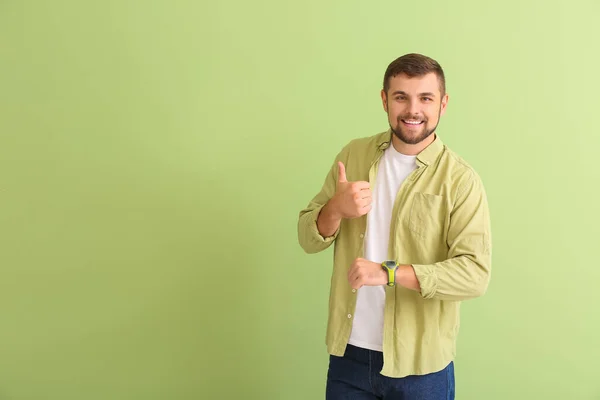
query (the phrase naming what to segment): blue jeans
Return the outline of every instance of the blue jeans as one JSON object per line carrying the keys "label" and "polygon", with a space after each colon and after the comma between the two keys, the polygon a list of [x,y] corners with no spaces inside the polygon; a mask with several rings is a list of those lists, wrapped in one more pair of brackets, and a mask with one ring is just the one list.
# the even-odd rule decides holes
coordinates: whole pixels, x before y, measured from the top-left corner
{"label": "blue jeans", "polygon": [[384,376],[379,373],[383,365],[383,353],[353,346],[348,344],[343,357],[330,356],[326,390],[326,400],[374,400],[378,399],[387,400],[455,400],[455,390],[454,363],[452,362],[441,371],[424,375],[413,375],[401,378],[392,378]]}

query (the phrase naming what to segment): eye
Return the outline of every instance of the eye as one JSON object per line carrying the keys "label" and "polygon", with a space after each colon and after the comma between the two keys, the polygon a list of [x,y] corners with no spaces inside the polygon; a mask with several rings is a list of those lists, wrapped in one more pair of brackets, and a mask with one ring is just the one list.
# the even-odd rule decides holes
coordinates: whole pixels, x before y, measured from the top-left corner
{"label": "eye", "polygon": [[429,97],[423,97],[423,100],[426,101],[433,101],[433,99]]}

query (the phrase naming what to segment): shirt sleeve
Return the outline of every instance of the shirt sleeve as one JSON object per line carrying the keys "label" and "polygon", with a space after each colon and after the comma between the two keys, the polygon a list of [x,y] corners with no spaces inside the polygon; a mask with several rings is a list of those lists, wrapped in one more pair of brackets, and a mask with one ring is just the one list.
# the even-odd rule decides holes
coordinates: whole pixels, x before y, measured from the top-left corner
{"label": "shirt sleeve", "polygon": [[470,176],[459,188],[455,204],[451,212],[448,238],[449,254],[446,260],[431,264],[412,264],[420,284],[422,298],[429,299],[451,300],[458,301],[478,297],[485,293],[489,284],[491,273],[491,228],[487,197],[482,182],[475,172],[471,172]]}
{"label": "shirt sleeve", "polygon": [[333,235],[328,237],[323,237],[318,230],[317,223],[318,216],[322,209],[333,196],[335,194],[338,171],[338,167],[337,162],[341,160],[341,151],[337,156],[327,175],[320,191],[299,214],[298,225],[298,238],[300,245],[306,253],[316,253],[325,250],[332,244],[339,234],[339,227]]}

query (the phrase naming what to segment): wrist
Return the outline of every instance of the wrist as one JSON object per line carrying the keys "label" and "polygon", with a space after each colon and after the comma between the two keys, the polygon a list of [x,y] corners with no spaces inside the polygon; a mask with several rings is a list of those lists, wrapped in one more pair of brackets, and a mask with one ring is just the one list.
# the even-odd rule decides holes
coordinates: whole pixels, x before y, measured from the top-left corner
{"label": "wrist", "polygon": [[381,269],[383,273],[383,283],[388,286],[392,287],[397,285],[397,281],[396,276],[399,266],[397,262],[392,260],[388,260],[381,263]]}
{"label": "wrist", "polygon": [[386,286],[387,286],[389,282],[389,278],[388,273],[385,269],[386,268],[382,268],[381,264],[378,264],[380,269],[381,278],[380,279],[381,285]]}
{"label": "wrist", "polygon": [[337,221],[341,221],[343,217],[339,211],[338,200],[338,199],[335,194],[328,202],[324,208],[326,209],[327,216],[332,220]]}

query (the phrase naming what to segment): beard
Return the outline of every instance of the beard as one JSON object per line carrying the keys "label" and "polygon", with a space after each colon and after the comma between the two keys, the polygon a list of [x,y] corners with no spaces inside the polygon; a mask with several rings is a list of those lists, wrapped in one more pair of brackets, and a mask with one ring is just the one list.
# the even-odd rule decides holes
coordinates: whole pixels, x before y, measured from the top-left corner
{"label": "beard", "polygon": [[[420,143],[434,133],[439,123],[441,112],[441,106],[438,114],[438,118],[435,126],[429,128],[428,119],[408,116],[398,116],[396,126],[394,128],[390,122],[390,127],[395,136],[403,142],[407,144],[414,145]],[[415,119],[424,121],[419,130],[414,130],[410,131],[403,125],[402,119],[407,120]]]}

